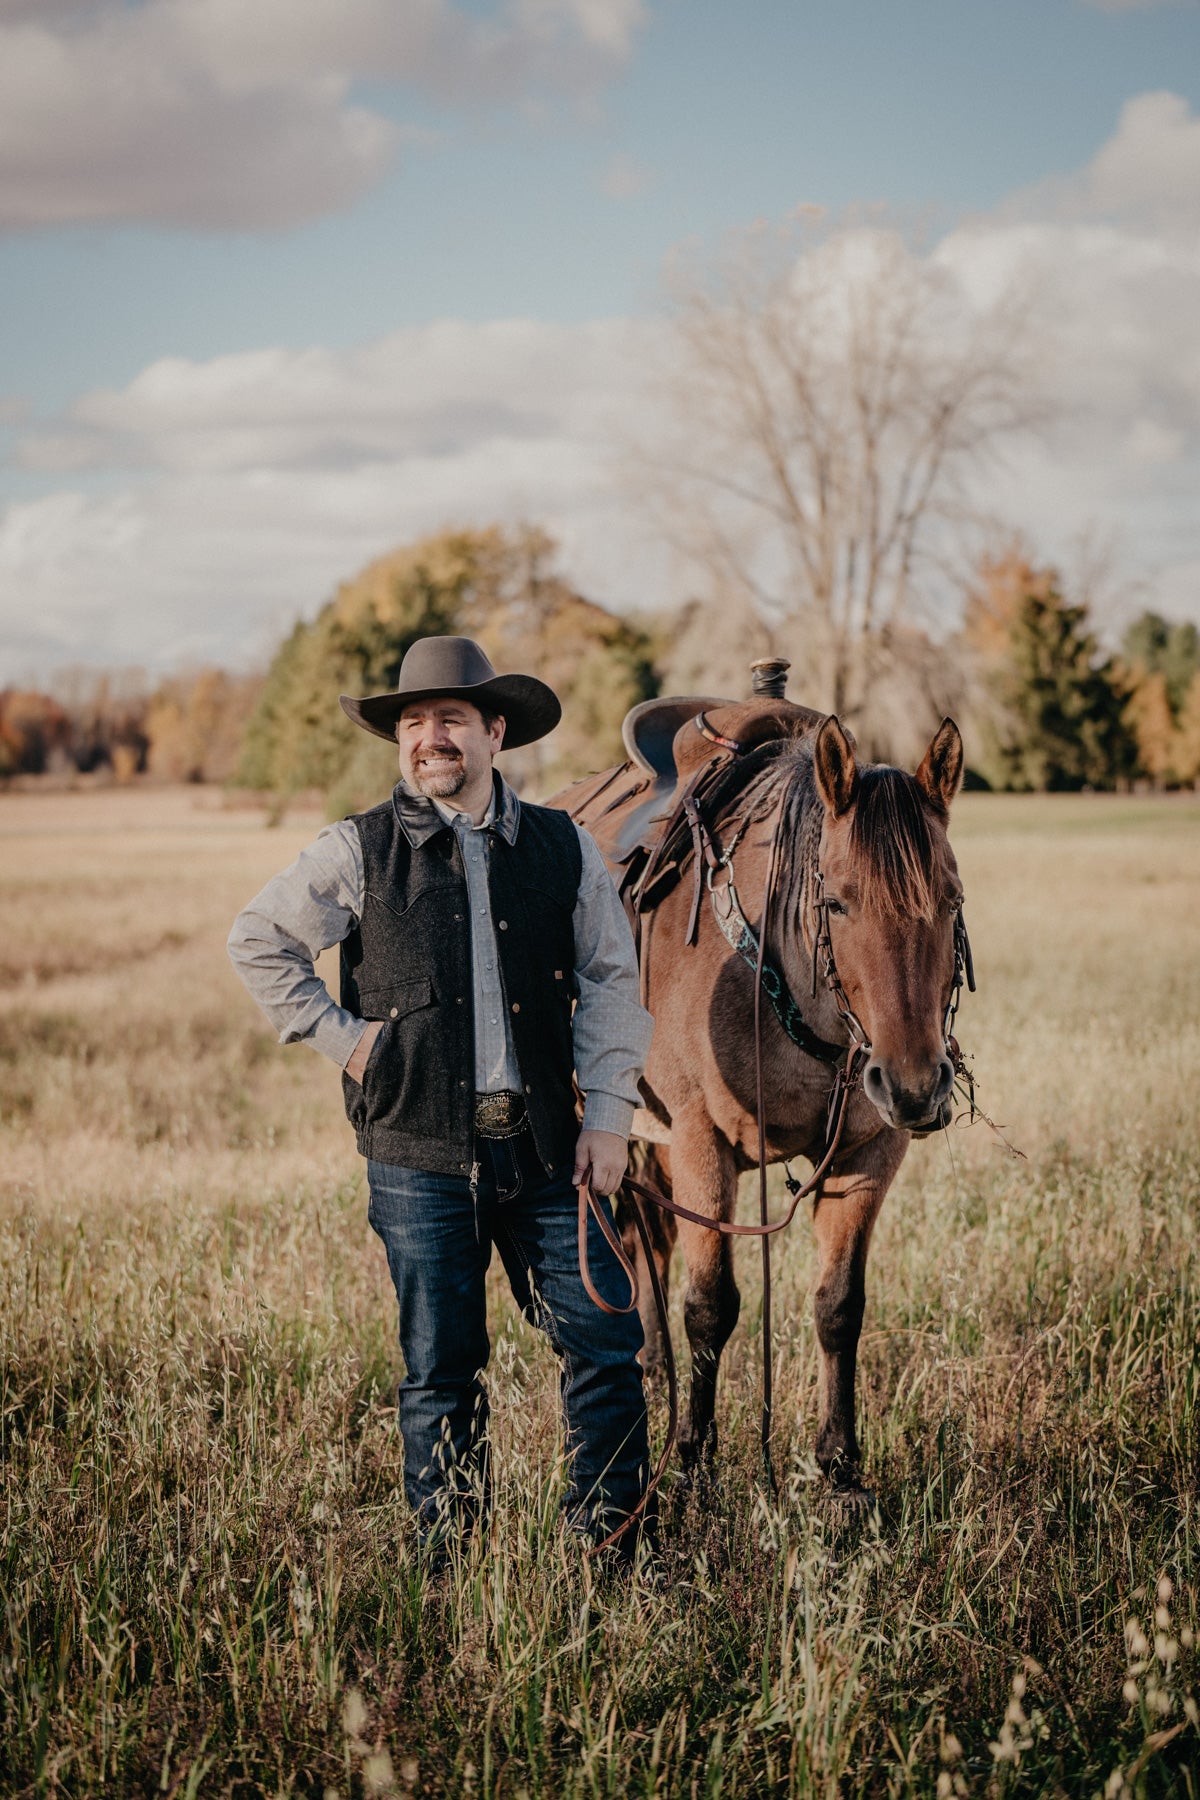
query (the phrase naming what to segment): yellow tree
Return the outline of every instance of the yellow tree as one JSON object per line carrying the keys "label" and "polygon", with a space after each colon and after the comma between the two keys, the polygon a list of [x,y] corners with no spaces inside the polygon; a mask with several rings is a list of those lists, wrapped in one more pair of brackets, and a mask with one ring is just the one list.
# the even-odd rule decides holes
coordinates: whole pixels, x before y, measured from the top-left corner
{"label": "yellow tree", "polygon": [[1176,753],[1176,776],[1182,782],[1195,786],[1200,780],[1200,670],[1193,676],[1184,698],[1179,717]]}
{"label": "yellow tree", "polygon": [[247,725],[262,688],[263,677],[233,675],[216,667],[205,667],[191,674],[170,678],[153,695],[146,712],[145,731],[149,741],[148,764],[152,774],[173,781],[218,782],[228,780],[237,766]]}
{"label": "yellow tree", "polygon": [[238,778],[247,785],[284,793],[310,788],[323,791],[332,814],[357,809],[385,795],[395,778],[395,760],[377,740],[356,729],[337,708],[338,692],[361,694],[394,688],[403,656],[417,637],[457,632],[479,640],[500,670],[527,669],[551,683],[564,703],[564,723],[549,742],[513,752],[503,766],[514,784],[536,796],[591,768],[603,767],[621,755],[620,722],[626,709],[656,690],[652,644],[646,630],[579,596],[554,569],[555,545],[541,530],[493,527],[442,532],[379,558],[340,588],[311,623],[300,622],[276,654],[248,732]]}
{"label": "yellow tree", "polygon": [[1136,737],[1139,764],[1143,773],[1160,787],[1168,784],[1176,775],[1177,734],[1164,675],[1161,671],[1148,672],[1139,667],[1132,672],[1133,690],[1126,707],[1126,717]]}

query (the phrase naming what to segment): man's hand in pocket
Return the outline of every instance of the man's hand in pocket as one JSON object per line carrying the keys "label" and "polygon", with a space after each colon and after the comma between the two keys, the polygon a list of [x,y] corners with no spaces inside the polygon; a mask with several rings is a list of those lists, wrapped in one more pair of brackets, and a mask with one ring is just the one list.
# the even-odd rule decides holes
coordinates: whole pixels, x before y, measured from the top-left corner
{"label": "man's hand in pocket", "polygon": [[345,1072],[356,1082],[361,1085],[365,1068],[375,1041],[382,1029],[382,1021],[374,1021],[368,1023],[359,1041],[345,1066]]}

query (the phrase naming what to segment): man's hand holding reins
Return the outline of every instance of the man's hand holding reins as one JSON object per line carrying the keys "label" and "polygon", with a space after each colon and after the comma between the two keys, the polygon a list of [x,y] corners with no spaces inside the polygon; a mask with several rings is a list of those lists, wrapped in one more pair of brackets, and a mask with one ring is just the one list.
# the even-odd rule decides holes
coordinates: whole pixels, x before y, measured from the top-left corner
{"label": "man's hand holding reins", "polygon": [[588,1178],[589,1169],[593,1186],[598,1194],[607,1195],[615,1192],[626,1174],[628,1162],[628,1143],[626,1138],[606,1131],[585,1128],[580,1134],[577,1145],[573,1181],[577,1187]]}

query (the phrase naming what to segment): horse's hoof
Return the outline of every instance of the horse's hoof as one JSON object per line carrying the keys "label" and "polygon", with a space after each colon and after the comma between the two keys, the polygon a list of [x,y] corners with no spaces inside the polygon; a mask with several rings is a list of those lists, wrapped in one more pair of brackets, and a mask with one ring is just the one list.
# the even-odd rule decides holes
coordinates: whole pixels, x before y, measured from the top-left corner
{"label": "horse's hoof", "polygon": [[878,1511],[878,1501],[873,1491],[860,1483],[849,1483],[830,1489],[830,1500],[836,1514],[846,1522],[865,1519]]}
{"label": "horse's hoof", "polygon": [[703,1497],[711,1496],[716,1484],[716,1470],[714,1460],[707,1456],[681,1458],[679,1473],[679,1489],[685,1495],[698,1494]]}

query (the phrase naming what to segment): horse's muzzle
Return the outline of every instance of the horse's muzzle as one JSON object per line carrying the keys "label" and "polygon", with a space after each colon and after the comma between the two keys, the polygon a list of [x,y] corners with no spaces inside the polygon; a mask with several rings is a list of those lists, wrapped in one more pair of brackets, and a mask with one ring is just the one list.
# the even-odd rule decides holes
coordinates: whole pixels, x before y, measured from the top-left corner
{"label": "horse's muzzle", "polygon": [[953,1106],[951,1101],[948,1099],[942,1103],[935,1118],[925,1125],[909,1127],[910,1134],[915,1138],[926,1138],[948,1128],[953,1120]]}
{"label": "horse's muzzle", "polygon": [[863,1090],[890,1126],[921,1136],[946,1128],[951,1121],[954,1068],[949,1056],[944,1056],[935,1064],[931,1079],[915,1090],[896,1077],[885,1062],[872,1057],[863,1074]]}

